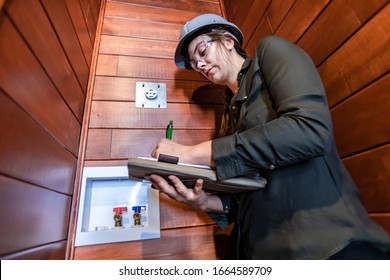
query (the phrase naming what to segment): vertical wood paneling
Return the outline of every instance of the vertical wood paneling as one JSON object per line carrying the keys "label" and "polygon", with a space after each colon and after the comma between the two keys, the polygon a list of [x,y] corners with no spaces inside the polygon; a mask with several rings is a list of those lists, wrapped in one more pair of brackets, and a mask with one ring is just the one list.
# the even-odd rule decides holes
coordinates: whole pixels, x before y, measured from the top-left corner
{"label": "vertical wood paneling", "polygon": [[52,1],[50,0],[42,0],[42,4],[47,12],[65,51],[67,54],[71,64],[78,78],[84,92],[86,92],[89,75],[89,70],[88,65],[79,41],[70,16],[65,3],[65,0]]}
{"label": "vertical wood paneling", "polygon": [[[22,34],[26,41],[28,41],[35,56],[39,58],[40,62],[62,96],[66,101],[68,105],[77,118],[79,122],[81,122],[83,110],[83,101],[85,97],[83,92],[71,67],[55,32],[46,16],[43,8],[38,1],[22,1],[11,1],[7,7],[7,11],[11,18]],[[58,63],[53,63],[54,60]]]}
{"label": "vertical wood paneling", "polygon": [[[0,127],[2,134],[0,141],[0,258],[5,259],[65,259],[77,158],[89,67],[92,56],[92,41],[85,38],[84,18],[77,12],[78,1],[68,2],[69,7],[62,1],[9,0],[5,2],[0,12]],[[100,0],[94,0],[95,10],[100,4]]]}
{"label": "vertical wood paneling", "polygon": [[48,76],[17,31],[8,18],[3,17],[1,21],[0,32],[2,40],[0,42],[0,60],[2,61],[0,69],[0,83],[5,92],[9,95],[35,119],[39,123],[44,127],[64,146],[75,155],[77,154],[80,125],[76,118],[64,103],[61,97]]}
{"label": "vertical wood paneling", "polygon": [[81,46],[87,63],[89,68],[91,67],[92,52],[93,52],[94,37],[90,37],[88,27],[85,21],[81,6],[79,1],[70,0],[66,0],[66,5],[77,35],[79,41]]}
{"label": "vertical wood paneling", "polygon": [[387,7],[383,9],[372,19],[366,24],[352,37],[344,44],[328,59],[319,67],[320,74],[323,79],[325,88],[327,92],[330,106],[333,106],[353,93],[361,89],[365,86],[384,74],[390,70],[390,53],[389,49],[390,41],[390,34],[388,31],[390,28],[390,4]]}
{"label": "vertical wood paneling", "polygon": [[362,1],[333,0],[327,7],[319,17],[312,25],[305,35],[301,39],[298,43],[298,45],[305,49],[314,61],[317,66],[328,56],[334,51],[350,36],[355,32],[380,9],[386,4],[387,0]]}
{"label": "vertical wood paneling", "polygon": [[73,193],[73,184],[76,160],[74,156],[68,152],[65,148],[60,146],[48,133],[0,91],[0,127],[0,131],[4,132],[0,138],[0,173],[15,178],[49,189],[70,195]]}

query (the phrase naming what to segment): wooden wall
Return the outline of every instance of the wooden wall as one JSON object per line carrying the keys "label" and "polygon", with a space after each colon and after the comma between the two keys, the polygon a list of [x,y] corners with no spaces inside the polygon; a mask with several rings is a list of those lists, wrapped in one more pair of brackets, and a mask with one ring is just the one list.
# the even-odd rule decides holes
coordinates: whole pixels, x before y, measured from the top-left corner
{"label": "wooden wall", "polygon": [[[186,144],[193,144],[214,138],[219,124],[223,100],[223,89],[212,85],[195,72],[186,70],[179,70],[174,64],[173,55],[183,24],[197,15],[204,13],[212,13],[221,14],[222,9],[218,0],[191,0],[169,1],[143,0],[123,0],[119,1],[107,1],[106,5],[92,99],[84,166],[126,165],[128,157],[148,156],[160,139],[165,137],[165,129],[171,119],[174,125],[173,140]],[[209,259],[222,258],[226,253],[217,245],[226,237],[204,212],[195,212],[192,208],[176,203],[161,194],[160,201],[161,239],[75,247],[73,259]],[[135,95],[136,81],[167,83],[167,109],[135,108]]]}
{"label": "wooden wall", "polygon": [[88,82],[100,5],[100,0],[11,0],[0,2],[0,154],[0,259],[65,259],[68,234],[81,127]]}
{"label": "wooden wall", "polygon": [[245,38],[245,46],[249,53],[253,51],[259,39],[265,35],[276,34],[286,38],[300,46],[307,51],[315,63],[324,82],[333,119],[336,141],[341,157],[361,191],[363,203],[371,216],[390,232],[390,96],[389,92],[390,84],[390,6],[387,0],[309,0],[249,0],[243,1],[225,0],[227,18],[236,23],[243,30]]}
{"label": "wooden wall", "polygon": [[[312,56],[324,81],[335,125],[335,132],[341,156],[362,191],[363,202],[372,216],[390,232],[390,188],[390,172],[389,96],[385,93],[388,88],[389,53],[385,47],[389,42],[389,10],[386,0],[365,1],[339,0],[247,0],[243,1],[191,0],[170,1],[140,0],[108,0],[106,6],[102,34],[89,116],[88,136],[85,148],[85,166],[126,165],[127,157],[148,156],[158,141],[165,136],[166,125],[172,119],[175,127],[173,139],[183,144],[192,144],[215,137],[221,111],[222,95],[220,88],[212,86],[194,72],[177,69],[172,58],[181,27],[188,20],[199,14],[209,12],[223,15],[238,25],[244,32],[246,50],[251,54],[260,38],[269,34],[278,34],[301,46]],[[75,259],[226,259],[232,257],[229,230],[222,231],[203,213],[177,203],[161,195],[160,199],[161,221],[161,239],[76,247],[71,257]],[[135,81],[146,81],[167,83],[168,109],[140,109],[135,107]]]}

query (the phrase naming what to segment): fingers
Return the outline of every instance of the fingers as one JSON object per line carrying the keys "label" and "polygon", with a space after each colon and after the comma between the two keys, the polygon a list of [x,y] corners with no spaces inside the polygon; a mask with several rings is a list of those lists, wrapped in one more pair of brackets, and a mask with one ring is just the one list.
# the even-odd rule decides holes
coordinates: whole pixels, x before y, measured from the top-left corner
{"label": "fingers", "polygon": [[202,190],[203,184],[203,180],[201,179],[197,179],[194,186],[193,190],[195,194],[200,194]]}
{"label": "fingers", "polygon": [[177,193],[174,187],[169,184],[164,178],[158,175],[150,175],[149,178],[154,188],[166,194],[172,198],[175,199],[177,198]]}

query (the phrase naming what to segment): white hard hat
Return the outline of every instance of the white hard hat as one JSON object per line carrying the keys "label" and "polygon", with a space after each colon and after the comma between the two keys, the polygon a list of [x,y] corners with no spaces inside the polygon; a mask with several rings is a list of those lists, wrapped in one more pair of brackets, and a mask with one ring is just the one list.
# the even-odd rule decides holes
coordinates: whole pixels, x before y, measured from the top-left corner
{"label": "white hard hat", "polygon": [[184,25],[180,34],[179,41],[175,53],[175,63],[179,68],[186,69],[192,69],[187,59],[187,50],[188,46],[193,39],[198,36],[205,33],[210,32],[216,29],[220,29],[225,30],[231,33],[237,40],[241,45],[243,42],[243,35],[239,28],[234,24],[229,22],[222,17],[214,14],[204,14],[199,16],[198,16],[189,21]]}

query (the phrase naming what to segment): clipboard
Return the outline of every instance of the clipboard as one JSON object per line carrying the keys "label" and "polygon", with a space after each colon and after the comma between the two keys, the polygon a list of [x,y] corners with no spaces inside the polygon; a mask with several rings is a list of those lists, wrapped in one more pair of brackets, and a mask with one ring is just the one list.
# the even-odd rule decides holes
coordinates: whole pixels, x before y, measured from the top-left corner
{"label": "clipboard", "polygon": [[130,158],[128,161],[128,166],[129,178],[135,180],[145,180],[144,177],[148,175],[155,174],[159,175],[169,181],[168,176],[173,175],[177,176],[188,188],[192,188],[194,186],[196,179],[204,179],[203,189],[210,191],[230,193],[234,193],[250,191],[265,188],[266,184],[266,180],[261,177],[252,178],[250,177],[236,177],[218,181],[216,171],[210,168],[205,168],[202,166],[191,165],[176,163],[178,164],[164,162],[142,158]]}

